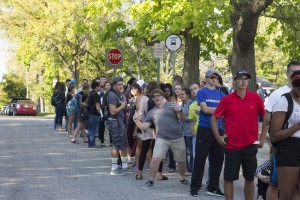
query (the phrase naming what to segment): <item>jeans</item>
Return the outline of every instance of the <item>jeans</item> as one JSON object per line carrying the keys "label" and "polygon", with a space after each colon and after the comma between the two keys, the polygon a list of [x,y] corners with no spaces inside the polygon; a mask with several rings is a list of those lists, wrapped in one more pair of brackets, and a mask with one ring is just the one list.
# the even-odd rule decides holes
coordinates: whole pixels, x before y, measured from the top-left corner
{"label": "jeans", "polygon": [[54,121],[56,125],[60,125],[61,127],[63,120],[63,116],[65,116],[66,108],[65,110],[65,105],[58,105],[60,106],[55,106],[55,117]]}
{"label": "jeans", "polygon": [[189,153],[190,158],[188,162],[188,156],[187,159],[187,170],[188,172],[192,172],[193,168],[194,155],[193,154],[193,146],[192,141],[194,137],[190,137],[184,136],[186,147],[188,153],[189,151]]}
{"label": "jeans", "polygon": [[99,120],[99,115],[94,115],[90,114],[89,116],[88,127],[88,134],[89,132],[88,141],[88,146],[91,147],[96,147],[95,138],[95,136],[98,130]]}

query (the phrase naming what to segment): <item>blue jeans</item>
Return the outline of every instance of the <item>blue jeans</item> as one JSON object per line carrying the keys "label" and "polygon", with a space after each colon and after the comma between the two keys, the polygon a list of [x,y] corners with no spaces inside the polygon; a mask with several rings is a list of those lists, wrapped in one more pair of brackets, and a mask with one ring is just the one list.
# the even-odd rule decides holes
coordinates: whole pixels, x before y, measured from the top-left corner
{"label": "blue jeans", "polygon": [[99,119],[99,115],[91,115],[90,113],[89,117],[88,126],[88,135],[89,133],[88,142],[88,146],[91,147],[96,147],[95,138],[95,136],[98,130]]}

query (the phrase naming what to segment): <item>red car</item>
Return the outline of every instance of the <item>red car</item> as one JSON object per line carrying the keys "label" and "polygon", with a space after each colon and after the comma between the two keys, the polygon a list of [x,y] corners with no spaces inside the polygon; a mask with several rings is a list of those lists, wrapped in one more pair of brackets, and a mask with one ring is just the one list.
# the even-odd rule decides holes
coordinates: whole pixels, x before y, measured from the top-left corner
{"label": "red car", "polygon": [[13,115],[35,115],[37,114],[36,107],[32,101],[30,100],[18,100],[14,107],[13,111]]}

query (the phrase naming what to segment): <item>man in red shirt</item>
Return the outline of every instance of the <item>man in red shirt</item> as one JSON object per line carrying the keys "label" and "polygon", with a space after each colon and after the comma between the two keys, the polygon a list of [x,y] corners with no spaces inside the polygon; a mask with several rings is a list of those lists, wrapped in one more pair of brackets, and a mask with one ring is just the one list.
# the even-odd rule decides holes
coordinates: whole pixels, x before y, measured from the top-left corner
{"label": "man in red shirt", "polygon": [[[219,144],[225,148],[224,186],[225,196],[227,200],[233,200],[233,181],[238,180],[239,178],[239,173],[240,165],[242,165],[244,179],[245,179],[244,191],[246,200],[253,200],[255,187],[254,182],[254,178],[257,165],[257,160],[256,156],[257,152],[257,147],[262,147],[266,135],[262,136],[258,142],[258,115],[263,116],[265,111],[263,101],[257,93],[254,93],[247,90],[248,84],[251,77],[246,71],[240,71],[235,74],[233,83],[235,84],[236,88],[235,92],[222,98],[211,119],[212,130]],[[226,136],[220,136],[218,129],[218,119],[222,117],[223,115],[225,119],[226,129]]]}

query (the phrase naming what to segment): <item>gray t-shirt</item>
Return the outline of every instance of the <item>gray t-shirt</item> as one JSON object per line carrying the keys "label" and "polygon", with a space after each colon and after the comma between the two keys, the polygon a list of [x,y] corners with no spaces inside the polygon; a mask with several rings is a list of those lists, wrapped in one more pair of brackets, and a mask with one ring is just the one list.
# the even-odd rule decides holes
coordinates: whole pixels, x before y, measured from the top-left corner
{"label": "gray t-shirt", "polygon": [[[116,105],[114,106],[119,107],[121,105],[121,101],[126,101],[126,99],[124,95],[120,93],[118,97],[115,93],[116,92],[110,91],[108,95],[107,102],[108,100],[108,105],[111,104]],[[125,115],[123,110],[119,112],[115,115],[112,115],[108,118],[117,119],[118,117],[119,122],[123,122],[125,118]]]}
{"label": "gray t-shirt", "polygon": [[156,106],[151,110],[150,110],[146,116],[145,121],[145,122],[150,123],[154,122],[156,129],[157,137],[162,139],[171,140],[178,139],[183,137],[183,134],[180,127],[180,123],[178,118],[177,113],[174,109],[170,107],[173,103],[167,102],[161,108]]}

